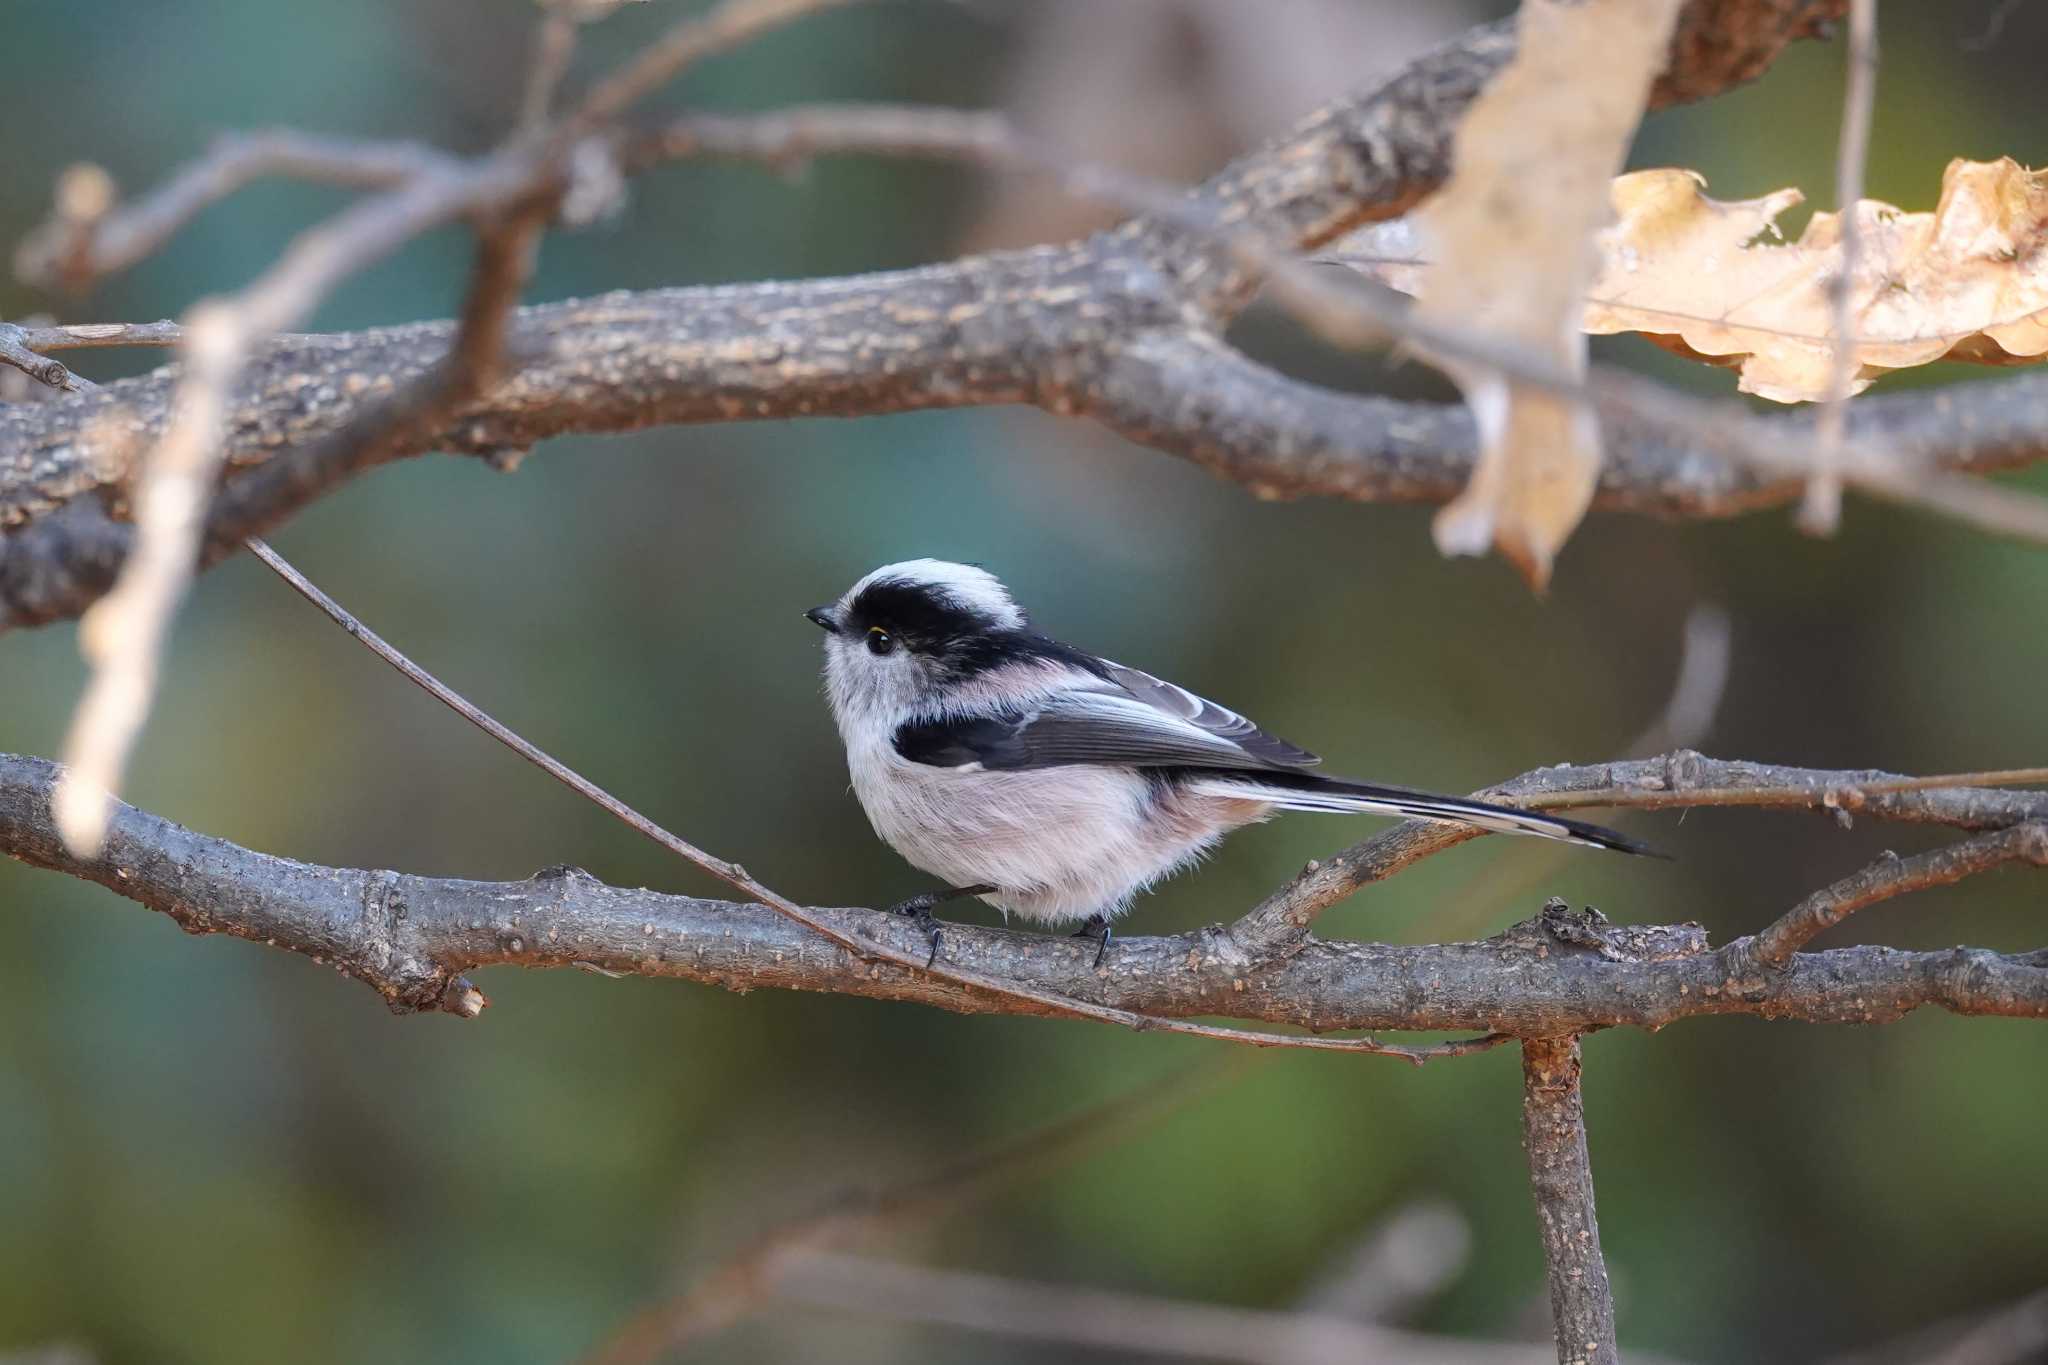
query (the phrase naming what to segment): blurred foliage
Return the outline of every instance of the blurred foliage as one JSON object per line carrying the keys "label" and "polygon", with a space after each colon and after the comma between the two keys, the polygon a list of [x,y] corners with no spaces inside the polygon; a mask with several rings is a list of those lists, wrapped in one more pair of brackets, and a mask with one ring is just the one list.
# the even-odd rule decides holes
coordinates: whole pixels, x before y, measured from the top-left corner
{"label": "blurred foliage", "polygon": [[[1731,691],[1704,749],[1732,756],[1929,771],[2044,761],[2048,556],[1859,500],[1837,542],[1803,540],[1782,513],[1683,527],[1597,515],[1565,551],[1550,597],[1533,601],[1501,564],[1435,558],[1423,509],[1256,502],[1191,467],[1036,411],[680,429],[548,444],[513,478],[455,459],[419,460],[360,481],[275,537],[317,581],[494,713],[675,828],[805,900],[881,904],[921,886],[866,830],[816,687],[817,639],[797,613],[880,561],[925,554],[981,560],[1005,576],[1051,631],[1189,682],[1316,746],[1335,770],[1460,791],[1544,762],[1611,756],[1661,708],[1689,606],[1720,601],[1736,621]],[[368,992],[298,958],[225,939],[197,940],[97,889],[5,864],[0,883],[12,944],[0,980],[0,1348],[70,1339],[114,1362],[559,1360],[753,1230],[846,1185],[903,1175],[1187,1063],[1201,1045],[1086,1026],[578,975],[488,974],[494,1008],[478,1023],[386,1017]],[[1588,1041],[1590,1126],[1625,1340],[1702,1361],[1799,1360],[2011,1298],[2048,1276],[2041,1027],[1929,1015],[1861,1031],[1724,1020]],[[1543,1281],[1517,1139],[1516,1059],[1509,1051],[1417,1070],[1370,1059],[1277,1055],[1130,1143],[908,1240],[914,1254],[1036,1277],[1282,1306],[1393,1208],[1438,1194],[1472,1221],[1473,1260],[1426,1325],[1475,1334],[1526,1329]],[[616,882],[715,891],[419,696],[248,561],[208,574],[183,617],[130,795],[188,825],[306,860],[506,879],[568,861]],[[352,5],[103,0],[0,10],[11,111],[0,239],[18,240],[67,161],[97,159],[133,188],[153,182],[223,128],[276,124],[483,147],[508,119],[533,9],[519,0],[366,0]],[[943,257],[974,231],[983,191],[960,170],[838,161],[789,180],[742,168],[677,168],[640,182],[620,220],[547,243],[532,296],[895,266]],[[1679,854],[1678,864],[1579,855],[1517,872],[1542,851],[1512,840],[1466,846],[1331,913],[1328,932],[1418,939],[1492,932],[1557,893],[1631,920],[1701,919],[1720,937],[1742,932],[1886,846],[1925,847],[1931,835],[1786,815],[1709,811],[1618,821]],[[1972,50],[1993,5],[1887,6],[1871,194],[1924,205],[1950,155],[2042,157],[2040,7],[2019,7],[1987,50]],[[849,96],[993,102],[1034,7],[916,5],[833,13],[694,74],[664,101],[737,108]],[[1842,51],[1807,43],[1750,90],[1649,121],[1634,163],[1697,166],[1728,197],[1795,182],[1829,203]],[[45,300],[0,283],[0,317],[59,307],[67,319],[153,319],[245,281],[337,195],[265,185],[211,211],[158,257],[84,301]],[[1240,835],[1207,868],[1142,903],[1136,933],[1219,921],[1365,826],[1303,816]],[[702,1350],[703,1359],[1051,1360],[1062,1353],[857,1320],[780,1313]],[[1829,941],[2037,946],[2042,885],[2012,872],[1867,912]],[[54,753],[81,678],[73,628],[0,640],[0,749]],[[337,329],[449,312],[467,251],[453,232],[420,242],[335,295],[315,323]],[[1284,364],[1390,391],[1438,391],[1426,374],[1314,352],[1277,320],[1240,329]],[[631,7],[589,36],[580,79],[674,18],[667,4]],[[1731,382],[1618,340],[1602,353],[1709,392]],[[101,378],[152,362],[140,354],[87,361]]]}

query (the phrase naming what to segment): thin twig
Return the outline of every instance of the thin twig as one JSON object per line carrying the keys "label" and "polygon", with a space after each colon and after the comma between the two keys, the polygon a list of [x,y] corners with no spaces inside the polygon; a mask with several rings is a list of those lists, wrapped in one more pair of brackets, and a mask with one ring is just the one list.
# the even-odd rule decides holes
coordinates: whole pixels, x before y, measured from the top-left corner
{"label": "thin twig", "polygon": [[1732,662],[1733,625],[1729,613],[1716,603],[1698,603],[1688,612],[1682,629],[1680,657],[1668,699],[1656,718],[1632,739],[1623,751],[1632,756],[1646,756],[1698,745],[1707,737],[1724,699]]}
{"label": "thin twig", "polygon": [[519,125],[521,131],[531,135],[546,126],[555,93],[567,71],[575,51],[578,29],[583,18],[569,0],[551,0],[543,5],[543,14],[534,35],[533,48],[520,106]]}
{"label": "thin twig", "polygon": [[126,324],[73,324],[21,328],[20,341],[32,351],[45,352],[65,349],[174,346],[183,342],[183,329],[176,321],[165,320],[152,323]]}
{"label": "thin twig", "polygon": [[1051,1174],[1144,1131],[1191,1102],[1244,1075],[1248,1057],[1237,1053],[1230,1061],[1186,1068],[948,1163],[936,1171],[878,1189],[848,1188],[821,1202],[814,1211],[759,1234],[677,1293],[637,1311],[584,1359],[587,1365],[642,1365],[730,1327],[779,1291],[781,1278],[798,1259],[844,1245],[856,1237],[887,1232],[953,1212],[1021,1182]]}
{"label": "thin twig", "polygon": [[233,301],[207,300],[193,307],[185,321],[184,368],[168,424],[139,471],[134,497],[135,545],[109,593],[91,608],[82,624],[79,642],[93,669],[66,739],[67,776],[58,794],[57,818],[74,850],[90,857],[104,836],[107,810],[154,696],[158,666],[173,615],[195,571],[209,504],[222,460],[230,396],[250,348],[259,338],[297,323],[343,278],[440,222],[508,203],[525,189],[531,172],[517,159],[496,156],[450,173],[417,178],[387,195],[359,203],[297,239],[276,264]]}
{"label": "thin twig", "polygon": [[1864,907],[1910,892],[1953,883],[2010,862],[2023,861],[2048,867],[2048,825],[2027,823],[1973,838],[1947,847],[1904,858],[1890,853],[1853,875],[1813,893],[1754,937],[1752,951],[1757,964],[1779,969],[1815,937]]}
{"label": "thin twig", "polygon": [[710,13],[679,22],[620,70],[598,84],[564,123],[564,135],[573,138],[585,135],[618,116],[698,61],[744,44],[769,31],[815,13],[860,2],[856,0],[725,0]]}
{"label": "thin twig", "polygon": [[453,170],[456,160],[421,144],[330,138],[287,129],[224,135],[202,156],[145,196],[126,206],[107,202],[89,216],[61,211],[25,239],[16,256],[16,274],[31,284],[81,290],[152,255],[168,239],[208,207],[260,179],[277,177],[365,189],[389,188]]}
{"label": "thin twig", "polygon": [[775,892],[736,864],[716,857],[673,834],[497,721],[370,630],[261,541],[251,540],[249,549],[294,589],[410,681],[487,734],[647,838],[779,914],[866,961],[884,961],[956,984],[1076,1017],[1115,1023],[1135,1030],[1170,1032],[1262,1048],[1279,1047],[1392,1056],[1420,1065],[1432,1060],[1489,1050],[1508,1040],[1495,1034],[1428,1045],[1387,1045],[1370,1038],[1342,1039],[1254,1032],[1152,1016],[1095,1004],[963,968],[939,959],[929,961],[842,929]]}
{"label": "thin twig", "polygon": [[1523,1132],[1546,1263],[1559,1365],[1618,1365],[1613,1301],[1600,1244],[1581,1093],[1581,1056],[1578,1036],[1525,1039],[1523,1042]]}
{"label": "thin twig", "polygon": [[[185,367],[168,426],[142,464],[135,491],[135,545],[108,594],[92,608],[81,628],[81,645],[93,669],[66,740],[67,771],[58,793],[55,815],[73,851],[91,858],[104,838],[112,797],[153,700],[160,661],[172,618],[197,566],[209,506],[222,462],[230,395],[257,340],[296,324],[341,280],[433,226],[464,216],[498,214],[547,190],[577,128],[588,131],[694,61],[835,0],[732,0],[710,16],[686,23],[595,93],[573,121],[537,152],[517,144],[470,163],[423,160],[410,152],[380,170],[403,174],[394,189],[350,208],[295,240],[278,263],[232,301],[204,301],[185,319]],[[189,188],[166,198],[165,222],[180,222],[252,166],[275,164],[274,156],[222,157],[213,177],[193,176]],[[358,166],[352,154],[326,166],[328,170]]]}
{"label": "thin twig", "polygon": [[85,392],[98,386],[75,375],[63,363],[35,353],[28,330],[15,324],[0,322],[0,363],[10,366],[43,385],[65,392]]}
{"label": "thin twig", "polygon": [[1367,1228],[1351,1246],[1340,1251],[1291,1302],[1297,1312],[1332,1315],[1354,1323],[1397,1323],[1423,1311],[1458,1280],[1472,1260],[1472,1222],[1447,1198],[1431,1195],[1392,1210]]}
{"label": "thin twig", "polygon": [[1837,154],[1836,191],[1839,219],[1840,267],[1830,287],[1834,340],[1827,394],[1815,428],[1814,468],[1799,513],[1799,526],[1809,534],[1832,535],[1839,525],[1842,488],[1837,467],[1845,437],[1846,413],[1852,381],[1857,370],[1854,298],[1863,244],[1860,217],[1874,108],[1878,63],[1876,0],[1850,0],[1846,83]]}
{"label": "thin twig", "polygon": [[814,1308],[957,1329],[1021,1341],[1033,1341],[1110,1358],[1157,1357],[1248,1365],[1328,1365],[1332,1362],[1399,1362],[1403,1365],[1536,1365],[1551,1358],[1547,1349],[1514,1343],[1466,1340],[1367,1324],[1323,1314],[1273,1311],[1120,1292],[1082,1284],[1048,1284],[965,1270],[918,1266],[816,1252],[798,1259],[783,1276],[777,1293],[786,1301]]}
{"label": "thin twig", "polygon": [[[1534,771],[1474,794],[1484,799],[1541,811],[1601,807],[1652,810],[1720,806],[1787,807],[1830,810],[1846,815],[1866,809],[1886,818],[1927,821],[1974,829],[1999,828],[2048,817],[2048,794],[1996,792],[1991,788],[2048,783],[2048,767],[1912,777],[1871,771],[1833,771],[1711,760],[1682,749],[1658,758],[1578,767],[1566,765]],[[1419,861],[1480,835],[1472,828],[1428,822],[1407,822],[1360,841],[1331,858],[1314,862],[1231,926],[1231,937],[1253,954],[1272,953],[1304,938],[1320,913],[1369,884],[1387,879]]]}
{"label": "thin twig", "polygon": [[496,384],[509,364],[507,327],[531,272],[538,239],[557,202],[553,192],[534,195],[498,219],[479,225],[476,258],[458,329],[447,355],[383,402],[365,409],[355,421],[320,440],[301,445],[224,484],[214,497],[206,526],[210,552],[218,554],[269,530],[283,517],[282,508],[303,505],[359,470],[389,458],[419,431],[438,429],[460,408]]}

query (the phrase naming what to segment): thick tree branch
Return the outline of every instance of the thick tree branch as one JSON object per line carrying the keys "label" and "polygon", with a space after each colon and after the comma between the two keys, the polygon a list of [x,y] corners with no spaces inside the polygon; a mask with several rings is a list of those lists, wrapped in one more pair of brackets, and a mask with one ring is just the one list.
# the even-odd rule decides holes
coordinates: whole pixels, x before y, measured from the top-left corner
{"label": "thick tree branch", "polygon": [[[1249,276],[1187,243],[1182,219],[1251,224],[1306,248],[1364,217],[1394,214],[1439,182],[1455,118],[1512,47],[1509,28],[1482,28],[1424,58],[1385,86],[1338,104],[1215,178],[1172,214],[1062,247],[972,259],[930,269],[850,279],[649,293],[526,311],[514,329],[515,347],[535,357],[446,428],[383,443],[390,457],[433,449],[514,451],[557,432],[623,430],[657,423],[823,414],[854,415],[969,404],[1033,402],[1055,411],[1094,414],[1170,448],[1216,448],[1206,426],[1149,419],[1119,389],[1132,381],[1115,370],[1124,355],[1219,327],[1249,297]],[[173,372],[112,385],[91,407],[77,399],[0,414],[0,627],[74,616],[103,584],[111,539],[93,511],[51,515],[91,497],[119,522],[128,461],[116,445],[165,428]],[[450,342],[447,323],[333,337],[281,339],[248,365],[225,434],[231,472],[356,424],[381,395],[429,370]],[[1658,100],[1701,98],[1754,75],[1786,43],[1838,13],[1844,0],[1702,0],[1688,8]],[[1369,464],[1383,435],[1404,425],[1397,410],[1330,395],[1320,414],[1341,437],[1336,461]],[[1318,491],[1313,475],[1265,476],[1273,491]],[[272,525],[298,505],[280,496],[253,513]],[[1459,426],[1433,410],[1410,410],[1418,416],[1459,440]],[[731,12],[773,17],[790,5],[733,4]],[[1462,473],[1466,456],[1449,444],[1432,455]],[[1374,496],[1371,473],[1350,477],[1349,496]],[[1320,443],[1311,429],[1282,444],[1300,448]],[[214,189],[239,182],[217,174],[195,182]],[[318,481],[285,480],[287,491],[325,486]],[[1241,436],[1224,448],[1256,454]],[[1199,374],[1181,371],[1184,395]]]}
{"label": "thick tree branch", "polygon": [[1569,1036],[1526,1039],[1523,1044],[1523,1131],[1545,1256],[1559,1365],[1618,1365],[1613,1301],[1600,1244],[1583,1109],[1579,1038]]}
{"label": "thick tree branch", "polygon": [[[251,851],[118,805],[103,855],[84,861],[65,850],[48,815],[55,766],[41,759],[0,756],[0,847],[21,861],[98,882],[201,933],[227,933],[303,953],[373,987],[395,1008],[474,1012],[474,1002],[450,997],[461,973],[483,966],[561,967],[587,964],[622,973],[677,977],[744,990],[770,986],[914,1001],[962,1012],[1061,1015],[1062,1008],[1022,998],[1032,992],[1136,1015],[1175,1018],[1210,1015],[1328,1030],[1365,1028],[1554,1035],[1622,1025],[1658,1027],[1687,1017],[1739,1013],[1816,1022],[1878,1022],[1930,1005],[1961,1014],[2048,1018],[2048,951],[2008,956],[1970,947],[1929,953],[1866,947],[1794,955],[1782,970],[1756,969],[1748,939],[1710,950],[1697,926],[1617,928],[1550,913],[1482,942],[1421,947],[1295,939],[1280,954],[1260,954],[1230,930],[1120,940],[1100,971],[1091,946],[1062,938],[953,926],[945,937],[948,963],[1015,988],[1001,995],[923,972],[923,932],[904,919],[869,910],[812,908],[807,913],[889,953],[889,961],[866,960],[764,906],[612,888],[576,871],[547,872],[525,882],[488,883],[314,866]],[[1951,820],[1990,819],[1996,799],[2038,794],[1936,791],[1867,801],[1933,803]],[[1816,804],[1831,774],[1809,774]]]}

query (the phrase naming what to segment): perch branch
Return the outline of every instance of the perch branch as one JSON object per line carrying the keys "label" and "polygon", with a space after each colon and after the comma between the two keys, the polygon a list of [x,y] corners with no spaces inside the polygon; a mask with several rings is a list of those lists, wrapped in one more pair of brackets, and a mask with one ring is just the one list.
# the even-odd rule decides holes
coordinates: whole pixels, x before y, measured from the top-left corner
{"label": "perch branch", "polygon": [[1579,1038],[1568,1036],[1525,1039],[1522,1046],[1524,1092],[1523,1131],[1545,1258],[1559,1365],[1618,1365],[1613,1300],[1600,1244],[1583,1109]]}
{"label": "perch branch", "polygon": [[[1089,1016],[1147,1030],[1205,1015],[1323,1030],[1372,1029],[1554,1035],[1736,1012],[1812,1022],[1876,1022],[1929,1005],[1968,1015],[2048,1018],[2048,951],[2011,955],[1970,948],[1915,953],[1870,946],[1794,955],[1782,970],[1757,970],[1746,938],[1713,950],[1698,927],[1605,927],[1549,912],[1484,942],[1414,946],[1293,939],[1281,953],[1255,953],[1231,930],[1123,939],[1100,971],[1090,944],[1059,938],[950,925],[945,942],[950,977],[924,971],[924,932],[903,918],[869,910],[810,907],[805,913],[870,946],[870,957],[852,952],[767,907],[613,888],[577,871],[555,870],[518,883],[487,883],[315,866],[254,852],[117,803],[106,847],[96,860],[71,855],[56,836],[48,808],[56,765],[29,757],[0,757],[0,847],[21,861],[97,882],[200,933],[226,933],[305,954],[373,987],[397,1010],[440,1008],[454,978],[482,966],[568,967],[585,963],[619,973],[679,977],[743,990],[764,987],[819,990],[919,1002],[962,1012],[1073,1015],[1073,1001],[1094,1007]],[[2029,796],[2048,815],[2048,794],[1942,791],[1871,797],[1861,809],[1908,802],[1924,818],[2009,824],[2002,800]],[[1816,803],[1835,774],[1808,774]]]}
{"label": "perch branch", "polygon": [[[261,541],[252,541],[249,548],[284,581],[407,679],[502,744],[651,841],[860,960],[887,963],[941,977],[953,985],[995,994],[1019,1004],[1144,1030],[1170,1031],[1260,1047],[1290,1047],[1396,1056],[1419,1066],[1429,1060],[1487,1050],[1506,1040],[1496,1034],[1423,1046],[1382,1044],[1370,1038],[1336,1040],[1256,1033],[1147,1016],[1013,983],[939,959],[936,949],[922,957],[865,937],[788,900],[735,864],[718,858],[681,839],[497,721],[370,630]],[[442,999],[441,1007],[473,1016],[483,999],[464,983],[464,989]]]}

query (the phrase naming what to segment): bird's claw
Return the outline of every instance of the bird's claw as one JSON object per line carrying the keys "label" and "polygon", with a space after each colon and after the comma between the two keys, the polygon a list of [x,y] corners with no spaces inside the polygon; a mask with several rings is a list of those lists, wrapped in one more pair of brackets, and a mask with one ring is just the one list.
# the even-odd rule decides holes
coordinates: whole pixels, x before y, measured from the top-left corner
{"label": "bird's claw", "polygon": [[930,950],[925,967],[929,971],[936,962],[941,942],[942,923],[933,913],[934,907],[948,898],[940,893],[926,892],[908,898],[889,907],[885,913],[911,918],[928,937]]}
{"label": "bird's claw", "polygon": [[1093,914],[1070,936],[1094,941],[1099,945],[1091,968],[1098,969],[1102,966],[1107,948],[1113,935],[1109,918],[1100,914]]}

